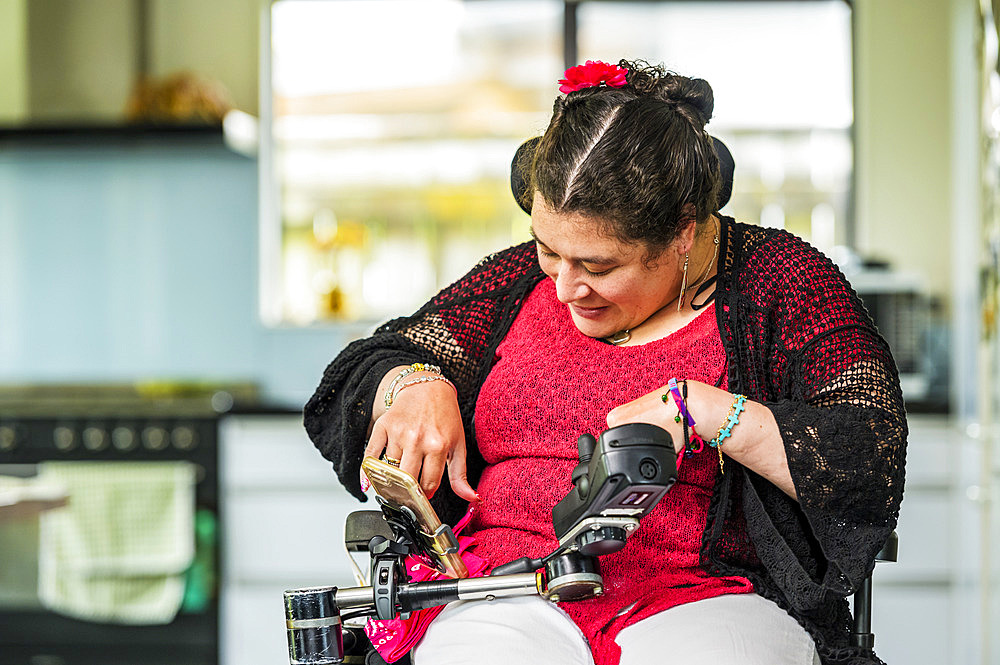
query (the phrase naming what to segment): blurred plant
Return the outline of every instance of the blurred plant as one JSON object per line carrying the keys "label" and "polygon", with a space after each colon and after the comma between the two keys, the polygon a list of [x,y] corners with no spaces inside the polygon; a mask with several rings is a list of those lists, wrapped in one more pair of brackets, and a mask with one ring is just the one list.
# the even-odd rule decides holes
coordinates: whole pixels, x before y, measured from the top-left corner
{"label": "blurred plant", "polygon": [[228,111],[234,109],[229,92],[220,82],[202,77],[192,72],[182,71],[158,79],[146,76],[139,79],[134,86],[126,105],[126,117],[129,122],[158,124],[193,123],[220,124]]}

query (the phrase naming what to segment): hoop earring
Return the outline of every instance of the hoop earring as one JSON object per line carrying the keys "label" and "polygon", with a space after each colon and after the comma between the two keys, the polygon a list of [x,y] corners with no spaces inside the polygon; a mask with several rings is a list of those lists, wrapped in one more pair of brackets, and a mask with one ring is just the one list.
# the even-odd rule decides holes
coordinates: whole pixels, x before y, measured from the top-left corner
{"label": "hoop earring", "polygon": [[682,281],[678,303],[677,311],[681,312],[684,304],[687,285],[687,274],[689,262],[689,254],[685,253],[685,261],[683,267],[683,272]]}

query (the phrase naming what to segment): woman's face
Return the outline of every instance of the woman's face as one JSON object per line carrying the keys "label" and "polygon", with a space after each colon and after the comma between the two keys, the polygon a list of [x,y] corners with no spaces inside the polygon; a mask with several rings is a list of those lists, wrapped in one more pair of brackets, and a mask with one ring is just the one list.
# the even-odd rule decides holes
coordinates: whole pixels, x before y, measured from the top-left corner
{"label": "woman's face", "polygon": [[601,232],[601,226],[592,218],[584,215],[557,213],[551,210],[540,195],[536,194],[532,209],[532,234],[536,242],[541,269],[555,282],[558,300],[567,305],[577,328],[585,335],[597,338],[608,337],[620,331],[636,327],[678,297],[680,288],[683,253],[678,251],[678,241],[671,245],[652,261],[646,261],[649,252],[643,244],[626,244]]}

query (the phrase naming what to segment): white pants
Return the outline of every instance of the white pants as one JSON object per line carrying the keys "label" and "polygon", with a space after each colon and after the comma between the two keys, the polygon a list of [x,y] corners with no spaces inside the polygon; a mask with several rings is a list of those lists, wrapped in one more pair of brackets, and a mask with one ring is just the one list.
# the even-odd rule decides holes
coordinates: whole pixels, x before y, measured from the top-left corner
{"label": "white pants", "polygon": [[[727,595],[677,606],[647,618],[622,630],[616,640],[622,650],[621,665],[646,665],[658,663],[683,663],[687,665],[819,665],[820,661],[812,639],[800,625],[773,603],[751,593]],[[414,665],[515,665],[521,663],[545,663],[549,665],[593,665],[593,659],[583,634],[564,611],[554,604],[538,597],[522,597],[492,601],[461,601],[450,604],[430,625],[424,637],[411,653]]]}

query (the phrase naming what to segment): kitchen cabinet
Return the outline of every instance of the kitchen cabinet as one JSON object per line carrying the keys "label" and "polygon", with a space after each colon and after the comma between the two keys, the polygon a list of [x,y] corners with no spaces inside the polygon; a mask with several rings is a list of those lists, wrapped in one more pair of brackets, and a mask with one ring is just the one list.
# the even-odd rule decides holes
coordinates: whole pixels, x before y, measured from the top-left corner
{"label": "kitchen cabinet", "polygon": [[899,540],[898,563],[879,563],[873,575],[873,610],[872,629],[876,636],[875,651],[888,664],[929,665],[940,663],[983,664],[996,661],[978,660],[978,626],[981,616],[978,604],[981,547],[983,535],[977,522],[978,504],[970,499],[978,482],[975,477],[977,442],[946,416],[912,415],[908,417],[909,430],[905,491],[897,529]]}
{"label": "kitchen cabinet", "polygon": [[224,418],[220,429],[221,505],[223,532],[221,645],[221,665],[274,665],[288,662],[282,592],[288,589],[312,586],[356,586],[343,543],[343,529],[347,514],[363,507],[343,489],[330,467],[311,444],[303,428],[300,414],[288,415],[235,415]]}

